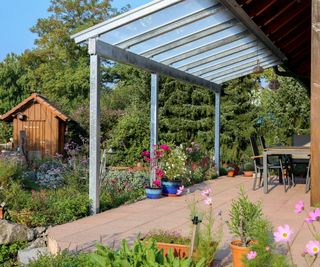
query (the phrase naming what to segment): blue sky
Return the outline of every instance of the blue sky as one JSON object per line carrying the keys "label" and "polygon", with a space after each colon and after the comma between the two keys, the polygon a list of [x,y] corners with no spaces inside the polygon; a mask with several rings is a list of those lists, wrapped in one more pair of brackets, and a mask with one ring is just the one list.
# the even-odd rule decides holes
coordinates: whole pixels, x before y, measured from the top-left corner
{"label": "blue sky", "polygon": [[[0,17],[0,61],[2,61],[7,54],[13,52],[18,54],[22,53],[25,49],[29,49],[33,47],[33,43],[36,35],[30,32],[30,28],[35,25],[38,18],[43,18],[49,16],[47,11],[50,1],[48,0],[1,0]],[[133,8],[144,4],[150,2],[150,0],[113,0],[112,5],[115,7],[120,8],[128,4]]]}

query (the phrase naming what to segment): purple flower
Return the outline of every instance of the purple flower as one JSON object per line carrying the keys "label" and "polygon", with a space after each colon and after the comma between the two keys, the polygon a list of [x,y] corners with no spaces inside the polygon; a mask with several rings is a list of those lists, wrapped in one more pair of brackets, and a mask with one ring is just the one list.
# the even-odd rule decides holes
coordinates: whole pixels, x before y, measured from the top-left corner
{"label": "purple flower", "polygon": [[252,260],[256,258],[257,256],[257,252],[253,251],[252,251],[247,254],[247,258],[248,260]]}

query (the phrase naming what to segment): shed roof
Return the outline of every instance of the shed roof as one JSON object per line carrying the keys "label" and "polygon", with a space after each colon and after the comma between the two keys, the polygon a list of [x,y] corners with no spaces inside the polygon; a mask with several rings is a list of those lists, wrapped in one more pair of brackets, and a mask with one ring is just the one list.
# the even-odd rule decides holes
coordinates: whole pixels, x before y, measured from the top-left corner
{"label": "shed roof", "polygon": [[[266,36],[261,30],[240,7],[235,0],[155,0],[150,3],[89,28],[72,36],[77,43],[85,42],[91,38],[96,38],[100,41],[178,70],[201,79],[217,84],[252,73],[253,67],[257,65],[257,59],[262,67],[268,68],[279,64],[286,60],[285,56]],[[238,10],[229,8],[225,3],[231,3],[242,10],[244,14],[239,14]]]}
{"label": "shed roof", "polygon": [[0,120],[7,121],[7,122],[12,121],[17,114],[18,113],[25,109],[26,107],[32,103],[36,102],[45,106],[56,116],[60,119],[64,121],[67,121],[71,119],[66,115],[60,111],[51,103],[44,97],[36,93],[31,94],[31,95],[16,106],[6,113],[0,116]]}

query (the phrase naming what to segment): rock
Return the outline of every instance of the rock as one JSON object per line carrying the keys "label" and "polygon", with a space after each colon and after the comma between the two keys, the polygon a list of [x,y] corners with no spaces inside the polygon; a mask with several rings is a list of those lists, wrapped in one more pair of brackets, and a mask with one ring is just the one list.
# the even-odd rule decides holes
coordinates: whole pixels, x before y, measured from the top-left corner
{"label": "rock", "polygon": [[0,245],[3,244],[10,244],[19,241],[27,241],[29,236],[29,238],[31,238],[31,234],[30,232],[28,237],[29,228],[23,225],[18,224],[10,222],[6,220],[0,220]]}
{"label": "rock", "polygon": [[33,229],[35,233],[36,238],[37,237],[40,237],[44,232],[45,234],[46,228],[47,227],[37,227]]}
{"label": "rock", "polygon": [[35,231],[32,229],[28,229],[27,232],[27,240],[29,241],[33,241],[36,237]]}
{"label": "rock", "polygon": [[46,247],[46,240],[48,239],[44,238],[37,238],[36,240],[31,243],[28,247],[28,249],[37,248]]}
{"label": "rock", "polygon": [[39,248],[28,248],[23,250],[19,250],[18,253],[18,257],[17,257],[20,264],[26,265],[30,263],[31,261],[36,260],[42,255],[48,255],[49,253],[47,247],[43,247]]}

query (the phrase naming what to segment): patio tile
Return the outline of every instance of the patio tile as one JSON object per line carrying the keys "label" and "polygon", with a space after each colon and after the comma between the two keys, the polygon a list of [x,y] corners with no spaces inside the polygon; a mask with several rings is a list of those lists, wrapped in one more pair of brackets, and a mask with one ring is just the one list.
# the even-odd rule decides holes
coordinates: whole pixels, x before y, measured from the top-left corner
{"label": "patio tile", "polygon": [[[120,245],[122,239],[126,239],[132,243],[139,233],[145,234],[149,231],[157,228],[181,231],[182,234],[187,235],[190,233],[189,210],[186,202],[192,198],[199,199],[199,192],[203,189],[209,186],[213,189],[213,195],[215,211],[222,210],[222,221],[225,222],[229,217],[229,210],[232,199],[237,199],[240,187],[243,186],[250,199],[255,202],[262,201],[263,211],[266,217],[269,218],[275,227],[282,224],[289,224],[294,230],[296,237],[293,251],[295,260],[299,267],[305,264],[301,254],[306,243],[311,237],[305,224],[303,224],[303,214],[297,215],[293,212],[295,203],[300,199],[304,200],[308,210],[310,194],[304,194],[304,185],[297,185],[289,190],[285,193],[282,185],[276,184],[269,194],[263,194],[263,188],[253,191],[252,188],[253,178],[239,176],[232,178],[228,177],[224,177],[211,181],[207,181],[201,184],[190,187],[191,194],[182,196],[178,198],[163,198],[156,200],[151,200],[147,199],[129,205],[125,205],[99,214],[66,224],[54,227],[49,230],[49,250],[54,253],[62,249],[77,250],[83,250],[85,251],[94,249],[97,242],[101,242],[107,245],[116,246]],[[224,232],[222,244],[217,254],[217,261],[214,266],[230,266],[230,257],[229,242],[233,239],[226,225],[224,225]],[[200,208],[206,208],[203,204]]]}

